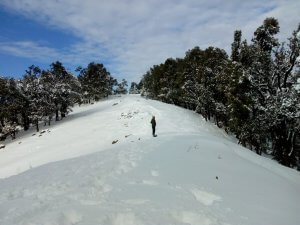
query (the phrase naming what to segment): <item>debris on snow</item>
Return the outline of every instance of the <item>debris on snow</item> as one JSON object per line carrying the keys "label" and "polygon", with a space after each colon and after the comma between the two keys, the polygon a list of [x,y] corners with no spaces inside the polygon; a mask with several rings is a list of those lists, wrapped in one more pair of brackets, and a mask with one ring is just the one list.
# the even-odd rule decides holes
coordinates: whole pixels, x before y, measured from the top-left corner
{"label": "debris on snow", "polygon": [[118,140],[115,140],[111,143],[114,144],[118,142]]}
{"label": "debris on snow", "polygon": [[0,149],[4,148],[3,149],[5,148],[5,145],[4,144],[0,144]]}

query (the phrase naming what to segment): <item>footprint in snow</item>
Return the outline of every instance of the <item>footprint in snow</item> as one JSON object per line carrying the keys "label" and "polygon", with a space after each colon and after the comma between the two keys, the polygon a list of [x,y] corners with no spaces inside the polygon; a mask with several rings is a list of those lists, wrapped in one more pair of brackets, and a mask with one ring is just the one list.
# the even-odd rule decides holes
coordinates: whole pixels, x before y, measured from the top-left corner
{"label": "footprint in snow", "polygon": [[155,170],[152,170],[151,173],[152,176],[155,177],[159,176],[159,172]]}
{"label": "footprint in snow", "polygon": [[196,200],[205,205],[208,206],[212,205],[213,203],[217,201],[221,201],[222,199],[221,197],[212,193],[207,192],[200,190],[196,188],[190,190],[191,192],[194,196]]}
{"label": "footprint in snow", "polygon": [[185,224],[201,224],[205,225],[216,224],[216,219],[210,216],[209,216],[202,212],[201,212],[182,211],[179,212],[176,212],[172,213],[174,218],[178,221]]}
{"label": "footprint in snow", "polygon": [[61,213],[60,220],[60,224],[76,224],[82,221],[83,216],[78,212],[74,210],[68,210],[66,211]]}
{"label": "footprint in snow", "polygon": [[109,216],[109,221],[105,221],[107,225],[108,224],[117,225],[123,224],[121,225],[125,225],[142,224],[141,220],[132,212],[125,212],[123,213],[119,213],[115,215]]}
{"label": "footprint in snow", "polygon": [[158,182],[153,180],[143,180],[142,183],[146,185],[154,186],[158,185]]}

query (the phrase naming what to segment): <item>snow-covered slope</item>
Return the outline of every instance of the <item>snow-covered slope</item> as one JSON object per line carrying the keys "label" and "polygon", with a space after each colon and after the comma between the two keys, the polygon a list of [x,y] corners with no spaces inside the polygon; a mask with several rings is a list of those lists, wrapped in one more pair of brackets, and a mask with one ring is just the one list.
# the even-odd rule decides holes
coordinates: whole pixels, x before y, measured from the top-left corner
{"label": "snow-covered slope", "polygon": [[[75,108],[67,120],[52,127],[41,136],[37,135],[24,137],[9,144],[0,153],[0,200],[0,225],[32,224],[41,225],[79,224],[128,225],[158,224],[167,225],[191,224],[254,225],[293,225],[300,224],[300,176],[298,172],[281,166],[274,161],[261,157],[237,145],[221,130],[206,122],[198,115],[175,106],[169,105],[135,96],[125,96],[121,98],[112,98],[94,105]],[[158,138],[151,137],[151,116],[156,115]],[[111,145],[113,140],[118,140],[117,144]]]}

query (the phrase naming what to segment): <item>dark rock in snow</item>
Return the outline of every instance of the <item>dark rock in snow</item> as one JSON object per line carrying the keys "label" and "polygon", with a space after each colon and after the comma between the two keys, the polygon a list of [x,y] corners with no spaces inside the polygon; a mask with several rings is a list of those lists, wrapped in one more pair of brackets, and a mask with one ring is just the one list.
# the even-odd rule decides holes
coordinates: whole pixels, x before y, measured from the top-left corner
{"label": "dark rock in snow", "polygon": [[217,181],[218,180],[218,176],[216,176]]}
{"label": "dark rock in snow", "polygon": [[33,136],[37,135],[35,134],[35,133],[31,135]]}
{"label": "dark rock in snow", "polygon": [[39,133],[42,134],[46,132],[45,130],[44,130]]}
{"label": "dark rock in snow", "polygon": [[6,145],[1,144],[0,147],[1,150],[3,148],[4,150],[5,146]]}
{"label": "dark rock in snow", "polygon": [[115,103],[111,106],[114,106],[118,104],[119,103]]}
{"label": "dark rock in snow", "polygon": [[114,144],[118,142],[118,140],[115,140],[111,143]]}
{"label": "dark rock in snow", "polygon": [[128,134],[130,135],[125,135],[125,139],[126,138],[132,135],[133,134]]}

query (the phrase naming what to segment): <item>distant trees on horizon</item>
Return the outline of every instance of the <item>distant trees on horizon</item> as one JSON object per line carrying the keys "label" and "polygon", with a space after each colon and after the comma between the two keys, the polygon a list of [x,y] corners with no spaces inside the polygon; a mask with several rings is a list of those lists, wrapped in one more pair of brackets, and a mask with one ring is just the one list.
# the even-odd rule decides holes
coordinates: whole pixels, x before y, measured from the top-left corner
{"label": "distant trees on horizon", "polygon": [[235,135],[242,145],[253,150],[258,154],[271,154],[277,161],[286,166],[300,168],[300,61],[299,57],[300,51],[300,23],[286,43],[280,43],[275,36],[279,33],[279,24],[276,18],[266,18],[261,26],[256,29],[250,43],[242,39],[242,31],[238,30],[234,32],[234,37],[230,58],[223,49],[212,47],[201,49],[197,47],[187,51],[185,57],[174,59],[170,58],[160,65],[155,65],[148,70],[141,80],[139,86],[143,95],[168,103],[175,104],[194,111],[202,115],[205,119],[214,121],[216,125]]}

